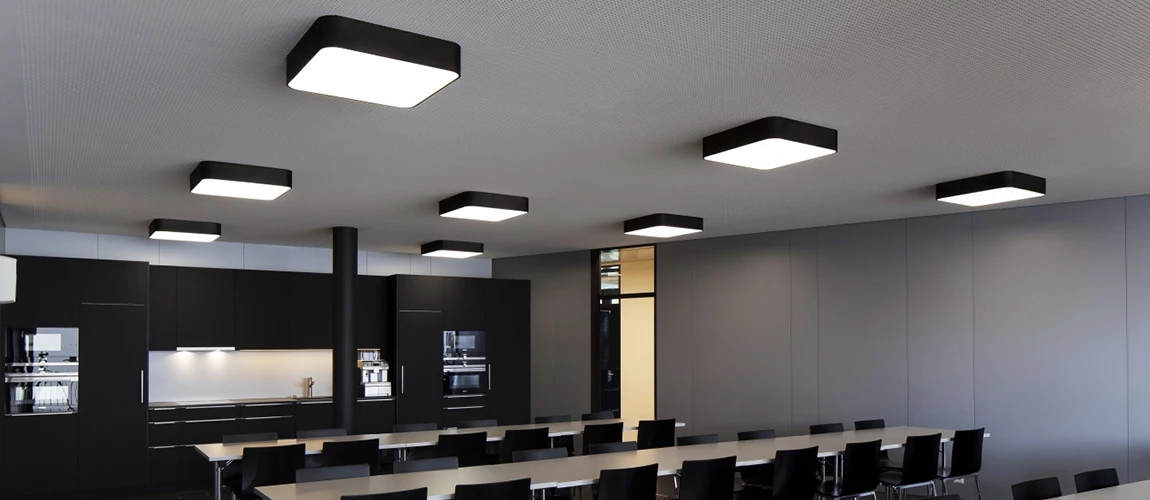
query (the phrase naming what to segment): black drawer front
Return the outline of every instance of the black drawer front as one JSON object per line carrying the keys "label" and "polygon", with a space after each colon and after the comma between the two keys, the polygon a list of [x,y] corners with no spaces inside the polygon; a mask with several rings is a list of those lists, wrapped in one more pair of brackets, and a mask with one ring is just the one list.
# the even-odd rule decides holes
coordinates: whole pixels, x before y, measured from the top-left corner
{"label": "black drawer front", "polygon": [[256,433],[275,432],[279,439],[290,439],[295,437],[296,424],[294,416],[274,416],[270,417],[259,417],[243,419],[240,424],[241,432],[245,434],[252,433]]}
{"label": "black drawer front", "polygon": [[173,422],[163,422],[161,423],[150,423],[148,426],[148,444],[150,447],[163,446],[172,446],[182,444],[181,430],[184,424]]}
{"label": "black drawer front", "polygon": [[234,405],[221,405],[219,406],[210,406],[188,407],[183,410],[183,420],[187,421],[225,419],[230,418],[240,418],[240,410],[238,406]]}
{"label": "black drawer front", "polygon": [[239,419],[224,419],[222,420],[188,421],[183,424],[182,435],[184,444],[194,445],[195,444],[220,443],[224,435],[241,433]]}
{"label": "black drawer front", "polygon": [[183,408],[154,408],[148,410],[148,416],[149,422],[173,422],[183,420]]}
{"label": "black drawer front", "polygon": [[155,484],[174,483],[184,481],[186,478],[180,466],[180,459],[184,453],[183,448],[176,446],[171,447],[153,448],[149,448],[148,453],[148,480],[150,484]]}
{"label": "black drawer front", "polygon": [[278,416],[294,416],[294,410],[293,403],[288,402],[286,403],[250,404],[241,406],[241,416],[244,418],[263,417]]}

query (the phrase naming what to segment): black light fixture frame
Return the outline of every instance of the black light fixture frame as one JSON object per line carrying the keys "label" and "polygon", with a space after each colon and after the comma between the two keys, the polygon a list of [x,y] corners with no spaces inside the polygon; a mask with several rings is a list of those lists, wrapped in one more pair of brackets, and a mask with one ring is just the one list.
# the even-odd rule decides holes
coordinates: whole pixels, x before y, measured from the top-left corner
{"label": "black light fixture frame", "polygon": [[450,251],[483,253],[484,249],[484,243],[451,240],[438,240],[421,245],[421,255],[425,255],[437,251]]}
{"label": "black light fixture frame", "polygon": [[838,147],[837,130],[782,117],[772,116],[750,122],[725,131],[708,136],[703,139],[703,156],[706,157],[772,138],[778,138],[837,151]]}
{"label": "black light fixture frame", "polygon": [[214,235],[218,236],[222,235],[222,226],[220,223],[197,221],[191,221],[174,219],[156,218],[149,224],[149,236],[158,231]]}
{"label": "black light fixture frame", "polygon": [[190,175],[190,189],[194,189],[203,179],[215,179],[286,187],[290,190],[292,186],[292,171],[284,169],[232,163],[211,161],[201,161]]}
{"label": "black light fixture frame", "polygon": [[1046,195],[1046,179],[1036,176],[1015,171],[1002,171],[963,179],[936,184],[936,200],[946,198],[1003,188],[1011,187]]}
{"label": "black light fixture frame", "polygon": [[628,233],[657,226],[666,226],[703,231],[703,219],[698,217],[687,216],[663,213],[658,213],[633,219],[628,220],[624,222],[624,232]]}
{"label": "black light fixture frame", "polygon": [[517,211],[527,213],[529,208],[529,200],[525,197],[473,191],[466,191],[439,201],[439,211],[441,215],[469,206]]}

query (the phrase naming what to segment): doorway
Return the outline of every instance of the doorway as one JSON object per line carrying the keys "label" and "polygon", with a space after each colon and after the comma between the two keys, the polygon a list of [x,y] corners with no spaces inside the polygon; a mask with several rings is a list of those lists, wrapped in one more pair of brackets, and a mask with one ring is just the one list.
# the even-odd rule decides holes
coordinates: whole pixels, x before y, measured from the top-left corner
{"label": "doorway", "polygon": [[597,251],[596,262],[598,279],[594,336],[593,411],[613,410],[621,417],[630,421],[654,419],[655,413],[655,246],[641,246]]}

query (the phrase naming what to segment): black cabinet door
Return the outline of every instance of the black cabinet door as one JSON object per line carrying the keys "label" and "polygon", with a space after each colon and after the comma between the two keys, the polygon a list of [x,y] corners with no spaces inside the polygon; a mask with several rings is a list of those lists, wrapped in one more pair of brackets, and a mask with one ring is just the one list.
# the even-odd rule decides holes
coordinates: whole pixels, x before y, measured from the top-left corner
{"label": "black cabinet door", "polygon": [[395,402],[390,400],[359,400],[356,405],[356,425],[355,434],[369,434],[390,433],[395,422]]}
{"label": "black cabinet door", "polygon": [[177,268],[166,266],[151,266],[149,270],[148,304],[149,326],[148,330],[149,344],[149,350],[158,351],[173,351],[177,348],[178,273]]}
{"label": "black cabinet door", "polygon": [[149,484],[157,484],[176,483],[184,480],[184,476],[181,470],[180,463],[180,458],[183,453],[182,446],[169,446],[148,448],[148,480]]}
{"label": "black cabinet door", "polygon": [[142,485],[147,478],[143,473],[124,474],[125,471],[147,471],[147,414],[145,378],[147,363],[147,309],[143,306],[119,305],[85,305],[81,307],[81,334],[80,351],[84,388],[79,398],[78,430],[79,479],[82,490]]}
{"label": "black cabinet door", "polygon": [[332,276],[328,274],[304,273],[291,273],[291,282],[290,340],[292,349],[331,349],[333,345],[333,295]]}
{"label": "black cabinet door", "polygon": [[15,256],[17,263],[17,299],[15,303],[3,306],[2,312],[4,324],[10,327],[79,327],[80,281],[81,261],[76,259],[68,259],[45,257]]}
{"label": "black cabinet door", "polygon": [[[332,428],[334,424],[334,416],[333,403],[330,401],[302,401],[295,404],[295,423],[297,431],[302,430],[311,430]],[[353,433],[350,429],[348,433]]]}
{"label": "black cabinet door", "polygon": [[487,322],[487,296],[488,286],[491,280],[474,278],[442,278],[443,288],[443,325],[445,330],[485,330]]}
{"label": "black cabinet door", "polygon": [[397,362],[395,369],[397,377],[393,383],[393,392],[396,396],[397,412],[396,422],[406,424],[412,423],[439,422],[443,399],[442,368],[442,339],[441,314],[432,312],[398,312],[396,323],[395,351]]}
{"label": "black cabinet door", "polygon": [[236,271],[236,349],[287,349],[291,347],[290,336],[291,314],[290,316],[292,273],[261,271]]}
{"label": "black cabinet door", "polygon": [[261,433],[274,432],[279,439],[291,439],[295,437],[295,433],[296,425],[294,421],[294,415],[290,416],[277,416],[257,417],[241,419],[240,424],[240,432],[245,434],[252,433]]}
{"label": "black cabinet door", "polygon": [[86,303],[143,305],[147,303],[149,291],[149,264],[144,262],[115,261],[111,260],[83,260],[77,262],[80,269],[80,302]]}
{"label": "black cabinet door", "polygon": [[530,351],[530,282],[518,280],[491,280],[487,301],[489,324],[486,337],[488,352],[490,391],[487,398],[493,408],[501,425],[529,424],[530,412],[530,382],[531,374]]}
{"label": "black cabinet door", "polygon": [[398,275],[395,277],[396,289],[396,301],[399,311],[443,311],[443,278],[428,276]]}
{"label": "black cabinet door", "polygon": [[21,417],[7,417],[5,440],[5,463],[0,484],[0,498],[5,498],[9,495],[41,495],[77,489],[77,414],[56,414]]}
{"label": "black cabinet door", "polygon": [[386,338],[387,310],[387,293],[386,278],[378,276],[362,276],[357,276],[355,298],[355,325],[356,347],[363,349],[373,348],[380,349],[387,345]]}
{"label": "black cabinet door", "polygon": [[177,343],[179,347],[235,347],[235,271],[223,269],[189,268],[180,267],[178,271]]}

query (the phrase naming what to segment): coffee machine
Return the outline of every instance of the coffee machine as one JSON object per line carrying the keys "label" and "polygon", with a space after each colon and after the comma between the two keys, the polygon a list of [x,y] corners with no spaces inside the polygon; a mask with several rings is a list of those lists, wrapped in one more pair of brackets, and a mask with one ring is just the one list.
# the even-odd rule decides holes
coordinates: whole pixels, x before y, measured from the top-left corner
{"label": "coffee machine", "polygon": [[360,349],[358,353],[358,366],[361,372],[361,386],[363,390],[362,397],[388,397],[392,395],[390,382],[388,378],[389,365],[382,357],[379,350],[371,349]]}

